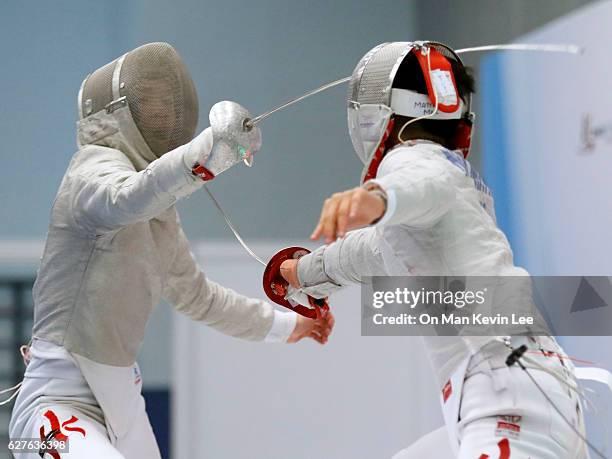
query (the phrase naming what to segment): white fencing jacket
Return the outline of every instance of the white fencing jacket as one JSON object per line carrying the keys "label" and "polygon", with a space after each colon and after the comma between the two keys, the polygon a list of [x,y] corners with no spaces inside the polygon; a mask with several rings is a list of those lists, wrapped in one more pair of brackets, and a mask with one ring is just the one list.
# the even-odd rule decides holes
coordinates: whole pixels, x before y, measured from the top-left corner
{"label": "white fencing jacket", "polygon": [[286,340],[295,325],[295,314],[276,313],[269,303],[240,295],[207,279],[191,254],[174,205],[177,200],[199,189],[204,183],[187,169],[183,157],[190,144],[179,147],[156,160],[130,121],[119,117],[118,111],[111,116],[102,112],[80,121],[78,135],[80,149],[73,157],[62,181],[53,205],[45,248],[34,290],[34,316],[33,337],[62,346],[71,353],[101,364],[128,367],[135,362],[152,309],[163,297],[179,311],[226,334],[249,340]]}
{"label": "white fencing jacket", "polygon": [[[342,286],[362,282],[362,276],[527,276],[527,271],[514,266],[512,251],[505,236],[496,225],[491,192],[477,173],[459,152],[451,151],[433,142],[419,140],[393,148],[383,159],[374,182],[384,189],[388,197],[387,211],[376,225],[349,232],[346,236],[301,258],[298,264],[298,278],[305,292],[315,296],[326,296]],[[490,337],[436,337],[424,338],[441,386],[444,385],[459,363],[479,349]]]}

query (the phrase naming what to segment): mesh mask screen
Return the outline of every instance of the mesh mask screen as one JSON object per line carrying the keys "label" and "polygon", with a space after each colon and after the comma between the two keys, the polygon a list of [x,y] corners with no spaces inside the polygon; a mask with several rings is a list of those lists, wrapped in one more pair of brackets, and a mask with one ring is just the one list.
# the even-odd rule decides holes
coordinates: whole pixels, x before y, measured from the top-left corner
{"label": "mesh mask screen", "polygon": [[198,103],[196,91],[187,68],[176,51],[167,43],[151,43],[138,48],[127,55],[122,67],[120,77],[120,95],[126,97],[134,122],[153,153],[158,157],[171,150],[190,141],[194,136],[198,119]]}

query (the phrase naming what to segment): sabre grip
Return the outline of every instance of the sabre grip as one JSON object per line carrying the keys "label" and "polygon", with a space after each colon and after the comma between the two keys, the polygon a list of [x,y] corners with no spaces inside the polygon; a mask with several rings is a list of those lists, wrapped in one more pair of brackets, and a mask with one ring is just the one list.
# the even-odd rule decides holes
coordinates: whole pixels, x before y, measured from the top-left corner
{"label": "sabre grip", "polygon": [[329,309],[327,298],[317,299],[311,296],[298,291],[299,296],[307,300],[301,302],[297,299],[287,295],[290,288],[289,284],[281,274],[280,267],[285,260],[296,259],[311,252],[307,249],[295,246],[286,248],[275,254],[266,266],[263,276],[263,287],[266,294],[270,300],[301,315],[312,319],[316,319],[326,314]]}

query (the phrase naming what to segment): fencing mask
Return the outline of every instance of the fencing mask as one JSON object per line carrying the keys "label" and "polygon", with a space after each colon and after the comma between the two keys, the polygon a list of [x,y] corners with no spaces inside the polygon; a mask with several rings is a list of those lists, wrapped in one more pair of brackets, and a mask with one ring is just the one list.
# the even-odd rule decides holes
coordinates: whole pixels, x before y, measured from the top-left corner
{"label": "fencing mask", "polygon": [[[82,83],[78,100],[81,128],[85,124],[88,143],[95,143],[96,128],[101,131],[112,129],[107,123],[100,123],[98,120],[111,116],[117,121],[115,128],[120,130],[128,143],[150,162],[171,150],[190,141],[194,136],[198,120],[198,100],[196,91],[188,69],[175,49],[167,43],[149,43],[133,50],[90,74]],[[97,132],[99,136],[110,132]],[[100,130],[100,124],[107,126]],[[87,127],[87,120],[91,121]]]}
{"label": "fencing mask", "polygon": [[[451,141],[453,149],[461,149],[466,157],[469,150],[473,115],[470,111],[470,99],[464,102],[459,95],[453,72],[453,65],[464,66],[457,54],[447,46],[436,42],[392,42],[378,45],[367,53],[358,63],[349,81],[348,104],[348,118],[349,132],[355,151],[365,166],[362,176],[363,181],[374,177],[385,151],[385,143],[393,128],[395,115],[412,118],[411,122],[427,118],[433,120],[457,120],[457,128]],[[427,94],[423,94],[414,90],[398,87],[395,81],[399,71],[408,58],[417,58],[417,71],[426,84]]]}

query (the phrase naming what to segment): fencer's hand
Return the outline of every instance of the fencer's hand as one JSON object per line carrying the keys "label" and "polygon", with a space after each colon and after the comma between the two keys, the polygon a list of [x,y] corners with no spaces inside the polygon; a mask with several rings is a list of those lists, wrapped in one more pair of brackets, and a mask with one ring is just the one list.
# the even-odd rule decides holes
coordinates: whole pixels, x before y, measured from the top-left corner
{"label": "fencer's hand", "polygon": [[188,147],[184,154],[183,158],[185,165],[190,172],[196,164],[204,165],[211,152],[213,145],[213,133],[212,128],[209,127],[203,131],[190,142],[187,146]]}
{"label": "fencer's hand", "polygon": [[[294,343],[306,337],[310,338],[322,344],[326,343],[335,323],[335,318],[331,312],[328,310],[323,312],[322,317],[315,319],[311,319],[298,315],[295,329],[288,339],[287,343]],[[295,259],[286,260],[281,264],[280,271],[283,278],[293,287],[297,289],[300,287],[297,272],[298,260]]]}
{"label": "fencer's hand", "polygon": [[312,319],[299,315],[297,317],[296,326],[292,334],[288,337],[287,343],[295,343],[304,338],[310,338],[321,344],[326,344],[333,329],[335,323],[335,319],[333,315],[330,311],[326,311],[321,318],[316,319]]}
{"label": "fencer's hand", "polygon": [[298,261],[297,259],[290,259],[283,262],[280,267],[280,273],[285,280],[294,288],[300,288],[300,285],[297,273]]}
{"label": "fencer's hand", "polygon": [[257,126],[245,127],[245,119],[253,118],[247,109],[234,102],[228,101],[220,101],[213,106],[209,114],[209,119],[213,134],[213,146],[210,157],[204,166],[216,176],[236,164],[243,162],[248,166],[252,165],[254,155],[260,150],[262,142],[261,132]]}
{"label": "fencer's hand", "polygon": [[252,165],[254,155],[260,150],[262,141],[261,132],[256,125],[247,129],[244,125],[244,121],[252,116],[246,109],[235,102],[223,101],[213,105],[209,114],[210,127],[192,140],[188,145],[183,158],[188,171],[192,171],[197,164],[201,169],[193,172],[204,180],[210,180],[235,165],[243,162],[249,166]]}
{"label": "fencer's hand", "polygon": [[310,238],[316,240],[323,236],[326,243],[331,243],[339,237],[343,237],[348,231],[369,225],[381,218],[386,210],[386,203],[380,191],[367,190],[361,186],[347,191],[336,193],[325,201],[318,224]]}

